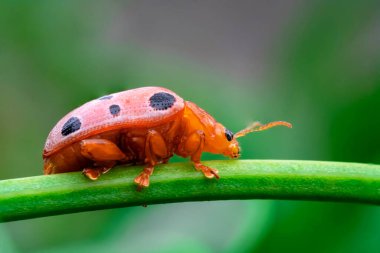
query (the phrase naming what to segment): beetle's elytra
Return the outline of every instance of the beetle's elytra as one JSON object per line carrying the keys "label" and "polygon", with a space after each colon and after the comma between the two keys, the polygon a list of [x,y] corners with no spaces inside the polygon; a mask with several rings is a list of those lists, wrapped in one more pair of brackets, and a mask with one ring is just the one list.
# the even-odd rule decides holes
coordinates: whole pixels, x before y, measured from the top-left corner
{"label": "beetle's elytra", "polygon": [[189,157],[197,170],[201,170],[207,178],[219,178],[218,171],[202,164],[200,160],[202,152],[208,152],[225,155],[231,158],[237,158],[241,155],[237,139],[251,132],[264,130],[279,125],[291,127],[290,123],[282,121],[273,122],[263,125],[257,122],[234,134],[218,122],[205,111],[193,103],[186,101],[170,90],[160,87],[142,87],[105,96],[91,101],[75,109],[60,120],[51,131],[47,139],[43,152],[45,174],[50,174],[81,170],[90,179],[95,180],[102,174],[108,171],[117,164],[146,164],[145,169],[134,180],[139,187],[149,187],[149,178],[153,171],[155,165],[166,162],[175,154],[184,157]]}

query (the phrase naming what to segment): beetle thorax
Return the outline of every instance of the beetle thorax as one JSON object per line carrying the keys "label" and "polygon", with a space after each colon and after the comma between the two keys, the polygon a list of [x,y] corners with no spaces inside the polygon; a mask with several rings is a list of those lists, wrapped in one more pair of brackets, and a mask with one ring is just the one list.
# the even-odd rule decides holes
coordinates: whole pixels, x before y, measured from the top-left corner
{"label": "beetle thorax", "polygon": [[202,145],[202,151],[218,154],[222,154],[232,158],[237,158],[239,151],[239,146],[236,139],[228,139],[226,136],[226,128],[221,124],[216,121],[212,116],[202,109],[193,103],[186,101],[185,106],[184,114],[182,122],[182,142],[183,142],[190,138],[198,138],[193,134],[196,133],[201,134],[204,139],[204,143],[199,145],[199,142],[192,147],[195,149]]}

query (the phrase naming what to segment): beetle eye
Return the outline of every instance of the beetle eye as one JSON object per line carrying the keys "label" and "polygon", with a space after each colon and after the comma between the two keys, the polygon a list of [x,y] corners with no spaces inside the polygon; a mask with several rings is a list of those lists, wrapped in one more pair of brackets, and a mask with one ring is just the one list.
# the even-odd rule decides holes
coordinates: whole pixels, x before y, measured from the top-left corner
{"label": "beetle eye", "polygon": [[230,130],[226,129],[225,131],[225,135],[228,141],[231,141],[233,139],[233,135],[234,135]]}

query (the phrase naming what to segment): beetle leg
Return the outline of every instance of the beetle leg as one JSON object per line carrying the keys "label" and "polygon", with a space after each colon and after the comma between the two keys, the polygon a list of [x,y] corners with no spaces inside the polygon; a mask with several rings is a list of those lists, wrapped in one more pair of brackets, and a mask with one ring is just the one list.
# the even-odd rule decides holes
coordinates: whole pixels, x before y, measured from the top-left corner
{"label": "beetle leg", "polygon": [[144,169],[134,180],[134,181],[138,186],[138,191],[140,191],[144,188],[148,187],[150,183],[149,180],[150,176],[152,175],[154,170],[154,166],[149,166],[145,168]]}
{"label": "beetle leg", "polygon": [[219,179],[218,170],[213,168],[211,168],[205,165],[201,164],[200,160],[204,146],[205,139],[205,135],[203,131],[199,130],[193,132],[188,138],[185,144],[185,151],[190,154],[191,154],[191,160],[196,170],[201,171],[202,171],[205,177],[210,178],[214,178]]}
{"label": "beetle leg", "polygon": [[124,153],[118,148],[116,144],[108,140],[104,139],[85,139],[80,142],[80,150],[82,155],[86,158],[94,161],[94,168],[87,168],[83,169],[83,174],[87,176],[90,180],[96,180],[101,174],[105,174],[107,172],[116,165],[116,161],[124,160],[126,157]]}
{"label": "beetle leg", "polygon": [[126,157],[124,153],[120,150],[116,144],[108,140],[104,139],[85,139],[80,142],[81,154],[85,157],[96,162],[112,161],[116,161],[125,159]]}
{"label": "beetle leg", "polygon": [[101,174],[104,174],[108,172],[112,167],[103,167],[99,168],[84,168],[82,172],[86,177],[92,180],[97,180]]}
{"label": "beetle leg", "polygon": [[199,171],[200,170],[202,171],[205,177],[210,179],[216,177],[214,178],[218,179],[220,178],[218,172],[218,170],[213,168],[207,167],[209,166],[204,165],[199,162],[193,162],[195,169]]}
{"label": "beetle leg", "polygon": [[147,135],[145,143],[145,162],[149,165],[135,178],[134,182],[138,185],[138,189],[140,190],[145,187],[149,187],[149,179],[153,172],[155,166],[159,161],[164,160],[169,156],[167,147],[166,143],[164,139],[160,133],[154,130],[150,130]]}

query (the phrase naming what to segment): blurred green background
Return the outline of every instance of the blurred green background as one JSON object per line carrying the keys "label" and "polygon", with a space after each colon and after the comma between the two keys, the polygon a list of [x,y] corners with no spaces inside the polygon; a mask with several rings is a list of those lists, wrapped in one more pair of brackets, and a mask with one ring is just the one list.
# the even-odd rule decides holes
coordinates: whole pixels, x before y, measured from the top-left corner
{"label": "blurred green background", "polygon": [[[287,120],[294,124],[294,129],[277,128],[242,138],[243,159],[297,159],[380,163],[380,5],[378,1],[239,1],[0,1],[0,151],[0,179],[42,175],[42,149],[48,132],[63,115],[82,103],[108,93],[148,85],[161,85],[173,90],[186,99],[196,103],[233,131],[238,131],[254,120],[262,121]],[[0,252],[380,252],[380,207],[350,204],[291,201],[253,200],[171,204],[109,210],[58,216],[0,224]],[[204,159],[222,159],[220,156],[204,155]]]}

